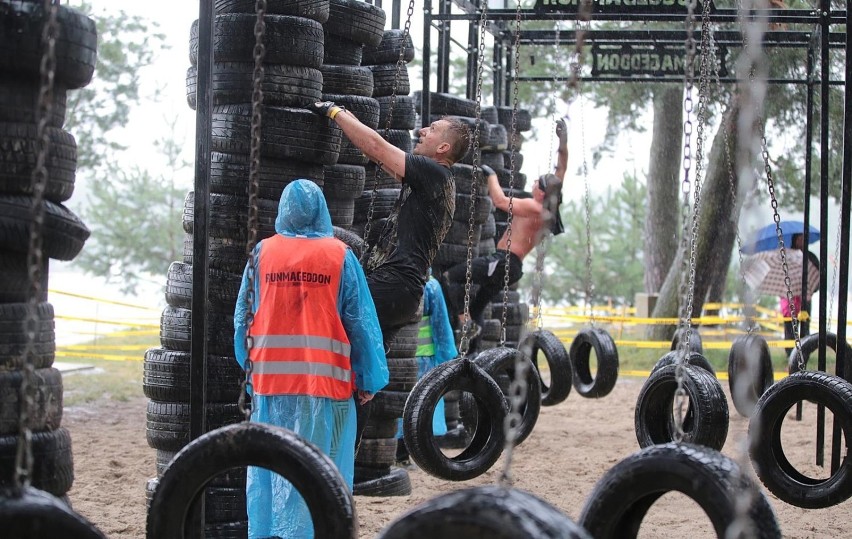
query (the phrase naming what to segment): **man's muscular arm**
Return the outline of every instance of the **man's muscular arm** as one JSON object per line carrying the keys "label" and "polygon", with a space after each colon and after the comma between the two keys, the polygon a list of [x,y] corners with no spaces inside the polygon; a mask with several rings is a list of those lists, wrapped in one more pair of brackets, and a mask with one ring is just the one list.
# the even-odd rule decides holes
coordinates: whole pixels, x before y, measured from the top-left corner
{"label": "man's muscular arm", "polygon": [[556,132],[559,142],[557,150],[557,162],[554,174],[559,178],[560,182],[563,182],[567,169],[568,156],[567,137],[567,123],[562,119],[556,121]]}
{"label": "man's muscular arm", "polygon": [[[489,194],[496,208],[508,212],[509,210],[509,197],[506,196],[499,184],[498,178],[492,169],[483,166],[483,172],[487,175],[487,179]],[[524,199],[513,197],[512,202],[512,210],[513,216],[522,217],[530,217],[540,215],[542,210],[541,204],[532,199]]]}
{"label": "man's muscular arm", "polygon": [[400,180],[405,176],[405,152],[387,142],[377,132],[360,122],[355,115],[330,101],[315,103],[307,107],[311,111],[331,119],[336,122],[353,144],[371,160],[382,165],[385,170]]}

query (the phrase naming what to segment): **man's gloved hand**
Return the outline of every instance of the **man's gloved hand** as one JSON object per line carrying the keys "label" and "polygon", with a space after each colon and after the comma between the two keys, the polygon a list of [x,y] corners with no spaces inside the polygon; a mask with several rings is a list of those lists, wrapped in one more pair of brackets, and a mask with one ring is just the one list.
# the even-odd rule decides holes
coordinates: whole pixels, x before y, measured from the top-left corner
{"label": "man's gloved hand", "polygon": [[343,107],[337,106],[333,101],[322,101],[309,104],[306,108],[316,114],[333,119],[336,114],[343,110]]}
{"label": "man's gloved hand", "polygon": [[480,167],[486,179],[487,177],[495,174],[495,172],[490,166],[483,164]]}
{"label": "man's gloved hand", "polygon": [[559,140],[560,145],[567,145],[567,140],[568,128],[566,120],[568,118],[566,115],[565,119],[560,119],[556,121],[556,134]]}

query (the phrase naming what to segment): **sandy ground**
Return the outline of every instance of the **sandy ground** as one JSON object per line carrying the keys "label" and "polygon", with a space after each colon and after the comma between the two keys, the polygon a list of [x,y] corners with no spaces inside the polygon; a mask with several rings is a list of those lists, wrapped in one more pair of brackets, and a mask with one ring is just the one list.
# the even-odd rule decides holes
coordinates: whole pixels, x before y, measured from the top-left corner
{"label": "sandy ground", "polygon": [[[532,436],[516,451],[512,469],[516,486],[543,498],[576,520],[595,483],[614,464],[639,449],[634,432],[634,408],[642,379],[621,379],[611,394],[600,400],[585,399],[573,392],[566,401],[557,406],[544,408]],[[155,476],[155,451],[145,441],[145,398],[138,398],[124,403],[104,402],[99,405],[67,409],[63,423],[72,433],[76,479],[69,495],[74,508],[93,522],[110,538],[142,538],[145,534],[145,485],[148,478]],[[496,483],[503,465],[502,459],[487,474],[465,483],[454,483],[434,478],[417,469],[410,471],[414,494],[404,497],[382,498],[356,497],[362,537],[371,537],[406,510],[436,495],[468,487]],[[654,505],[645,520],[639,534],[641,538],[714,537],[709,520],[695,503],[681,494],[667,494]],[[852,502],[848,501],[829,509],[809,510],[788,505],[767,493],[785,538],[850,537],[849,524],[852,520]],[[796,466],[818,476],[826,476],[825,470],[807,465],[813,461],[815,406],[806,404],[804,422],[786,421],[783,433],[784,446]],[[741,459],[737,447],[748,422],[737,415],[729,401],[732,413],[725,455]]]}

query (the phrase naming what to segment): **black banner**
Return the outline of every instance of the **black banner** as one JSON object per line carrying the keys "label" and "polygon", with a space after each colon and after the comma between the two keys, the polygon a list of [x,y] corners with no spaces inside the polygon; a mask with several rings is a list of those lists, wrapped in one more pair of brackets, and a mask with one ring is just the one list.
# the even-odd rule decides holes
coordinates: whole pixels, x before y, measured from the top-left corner
{"label": "black banner", "polygon": [[[665,14],[669,13],[680,14],[687,14],[689,0],[592,0],[593,5],[592,9],[593,13],[642,14]],[[553,12],[576,13],[582,0],[536,0],[535,10],[541,12]],[[702,11],[702,0],[697,0],[695,13],[699,15]],[[715,7],[710,0],[706,0],[711,2],[710,11],[715,13]]]}
{"label": "black banner", "polygon": [[[596,77],[617,76],[634,76],[638,78],[680,78],[684,77],[685,51],[684,45],[662,44],[642,44],[596,45],[591,46],[592,60],[592,76]],[[728,74],[726,64],[727,49],[720,47],[717,51],[717,60],[719,64],[719,76],[724,78]],[[700,59],[700,51],[696,50],[696,78],[698,74],[698,63]],[[713,69],[711,65],[711,74]]]}

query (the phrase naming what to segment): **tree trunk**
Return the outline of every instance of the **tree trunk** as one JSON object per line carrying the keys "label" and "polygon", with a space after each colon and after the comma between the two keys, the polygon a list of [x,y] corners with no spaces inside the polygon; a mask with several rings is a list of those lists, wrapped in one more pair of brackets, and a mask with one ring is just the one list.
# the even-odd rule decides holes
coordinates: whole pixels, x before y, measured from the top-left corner
{"label": "tree trunk", "polygon": [[677,250],[679,219],[672,219],[671,208],[677,208],[679,204],[679,179],[681,167],[681,145],[683,130],[683,86],[670,84],[659,86],[654,93],[654,118],[647,186],[648,209],[645,220],[644,257],[644,284],[646,293],[655,293],[659,291]]}
{"label": "tree trunk", "polygon": [[[700,208],[695,247],[695,278],[692,310],[691,317],[696,317],[701,313],[705,299],[717,273],[726,273],[733,247],[735,227],[738,220],[741,203],[734,204],[730,182],[729,167],[725,150],[725,130],[727,130],[731,150],[728,154],[733,158],[736,154],[738,109],[733,100],[723,118],[712,145],[706,172],[702,181]],[[664,281],[653,313],[653,317],[677,318],[681,316],[679,305],[681,300],[680,285],[682,276],[688,279],[688,266],[685,275],[681,265],[684,258],[690,256],[691,245],[688,241],[686,254],[680,244],[675,258]],[[653,340],[670,340],[675,326],[654,325],[649,327],[649,337]]]}

